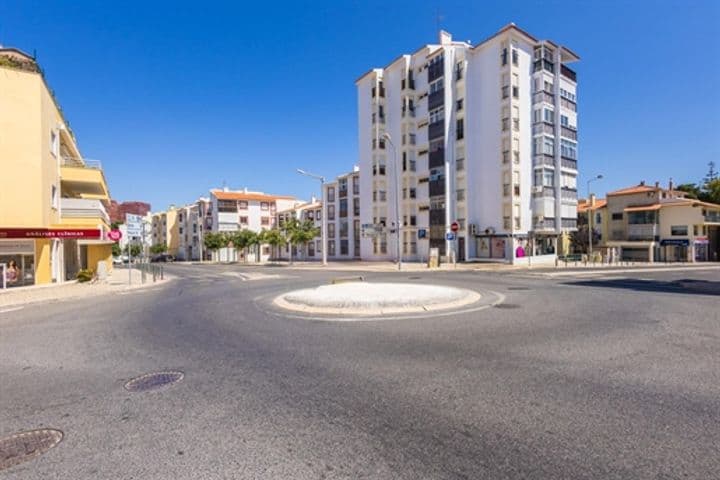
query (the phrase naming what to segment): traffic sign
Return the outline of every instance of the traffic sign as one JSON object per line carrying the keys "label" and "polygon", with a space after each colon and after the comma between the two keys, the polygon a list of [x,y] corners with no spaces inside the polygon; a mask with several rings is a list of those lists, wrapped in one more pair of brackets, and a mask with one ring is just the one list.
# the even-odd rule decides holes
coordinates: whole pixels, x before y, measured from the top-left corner
{"label": "traffic sign", "polygon": [[417,235],[419,239],[423,239],[426,238],[427,234],[427,230],[422,228],[417,230]]}
{"label": "traffic sign", "polygon": [[107,237],[111,240],[116,242],[120,240],[122,237],[122,232],[119,230],[112,230],[108,232]]}
{"label": "traffic sign", "polygon": [[142,218],[140,215],[130,214],[126,214],[126,221],[127,233],[128,237],[142,237]]}
{"label": "traffic sign", "polygon": [[452,232],[457,232],[459,230],[459,226],[458,222],[453,222],[450,228]]}
{"label": "traffic sign", "polygon": [[455,233],[451,232],[447,232],[449,233],[446,233],[446,240],[451,241],[455,240]]}

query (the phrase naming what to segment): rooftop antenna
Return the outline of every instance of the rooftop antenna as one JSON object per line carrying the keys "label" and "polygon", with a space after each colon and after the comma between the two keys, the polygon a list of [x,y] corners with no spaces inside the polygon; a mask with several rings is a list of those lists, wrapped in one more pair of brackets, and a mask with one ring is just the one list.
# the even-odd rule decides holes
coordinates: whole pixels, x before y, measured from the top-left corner
{"label": "rooftop antenna", "polygon": [[436,30],[438,33],[441,29],[441,23],[444,18],[443,14],[442,16],[439,8],[436,8]]}

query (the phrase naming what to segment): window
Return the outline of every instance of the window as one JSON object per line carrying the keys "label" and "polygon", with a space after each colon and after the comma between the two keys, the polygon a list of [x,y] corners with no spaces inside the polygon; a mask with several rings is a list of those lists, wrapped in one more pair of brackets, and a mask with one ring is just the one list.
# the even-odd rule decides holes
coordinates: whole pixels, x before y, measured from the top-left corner
{"label": "window", "polygon": [[320,240],[316,240],[316,247],[315,249],[318,254],[322,253],[322,241]]}
{"label": "window", "polygon": [[458,99],[456,102],[456,111],[461,111],[463,108],[463,99]]}
{"label": "window", "polygon": [[567,116],[565,115],[561,115],[560,120],[561,118],[561,125],[565,127],[569,127],[569,120]]}
{"label": "window", "polygon": [[55,129],[51,129],[50,136],[50,151],[53,156],[58,157],[59,155],[59,133]]}
{"label": "window", "polygon": [[465,190],[463,189],[457,189],[456,192],[456,197],[457,201],[464,201],[465,199]]}
{"label": "window", "polygon": [[560,96],[574,103],[576,103],[576,96],[575,94],[561,88],[560,91]]}
{"label": "window", "polygon": [[267,210],[269,209],[269,205],[268,202],[261,202],[261,210]]}
{"label": "window", "polygon": [[512,64],[516,66],[518,66],[518,52],[516,49],[512,49]]}
{"label": "window", "polygon": [[621,212],[617,213],[612,213],[611,218],[613,220],[622,220],[623,218],[623,213]]}
{"label": "window", "polygon": [[327,198],[328,202],[334,202],[335,200],[335,188],[333,187],[328,187],[327,190]]}
{"label": "window", "polygon": [[328,255],[330,256],[334,256],[335,254],[335,241],[333,240],[329,240],[328,243]]}
{"label": "window", "polygon": [[218,200],[218,212],[233,213],[237,212],[237,204],[235,201],[227,200]]}
{"label": "window", "polygon": [[464,119],[458,119],[456,122],[456,136],[457,140],[460,140],[464,138]]}
{"label": "window", "polygon": [[513,98],[519,98],[519,77],[517,74],[513,74],[512,94]]}
{"label": "window", "polygon": [[317,221],[321,221],[322,219],[322,209],[317,209],[315,213],[315,218]]}
{"label": "window", "polygon": [[342,217],[347,217],[348,213],[348,203],[346,198],[342,198],[339,202],[339,215],[342,219]]}
{"label": "window", "polygon": [[550,124],[554,124],[554,111],[548,108],[544,109],[544,120],[545,122]]}
{"label": "window", "polygon": [[671,226],[671,235],[674,236],[687,236],[688,232],[688,228],[686,224],[681,226]]}
{"label": "window", "polygon": [[355,195],[359,195],[359,178],[357,177],[353,177],[352,181],[353,189],[353,194]]}
{"label": "window", "polygon": [[416,198],[416,188],[409,188],[409,197],[412,199]]}
{"label": "window", "polygon": [[348,236],[348,222],[345,220],[341,221],[340,220],[339,229],[339,236],[344,238]]}
{"label": "window", "polygon": [[553,171],[549,170],[544,170],[543,173],[543,186],[554,187],[554,180],[555,176]]}
{"label": "window", "polygon": [[335,235],[335,223],[328,223],[327,227],[328,237],[334,237]]}
{"label": "window", "polygon": [[554,155],[554,139],[550,137],[545,136],[544,138],[543,136],[543,153],[550,155]]}
{"label": "window", "polygon": [[261,224],[262,226],[266,226],[270,225],[270,218],[268,217],[261,217]]}
{"label": "window", "polygon": [[429,112],[430,123],[434,123],[443,121],[444,119],[444,107],[440,107],[438,108],[433,110]]}
{"label": "window", "polygon": [[340,254],[343,255],[348,255],[349,250],[348,246],[349,246],[348,240],[340,240]]}
{"label": "window", "polygon": [[248,208],[248,202],[246,201],[239,201],[238,204],[238,208],[241,210],[247,210]]}
{"label": "window", "polygon": [[239,223],[242,225],[247,225],[248,223],[248,217],[246,216],[240,216],[239,219]]}
{"label": "window", "polygon": [[335,206],[333,205],[328,205],[327,210],[327,216],[328,220],[334,220],[335,218]]}
{"label": "window", "polygon": [[52,185],[51,188],[51,205],[53,209],[58,209],[59,205],[59,200],[58,189],[56,185]]}
{"label": "window", "polygon": [[533,123],[540,123],[542,120],[542,109],[537,109],[533,110]]}
{"label": "window", "polygon": [[571,159],[577,159],[577,143],[565,139],[561,139],[561,156]]}
{"label": "window", "polygon": [[507,65],[507,59],[508,55],[507,48],[503,48],[501,55],[501,65],[503,66]]}
{"label": "window", "polygon": [[441,78],[429,84],[429,94],[435,93],[443,90],[444,88],[443,78]]}

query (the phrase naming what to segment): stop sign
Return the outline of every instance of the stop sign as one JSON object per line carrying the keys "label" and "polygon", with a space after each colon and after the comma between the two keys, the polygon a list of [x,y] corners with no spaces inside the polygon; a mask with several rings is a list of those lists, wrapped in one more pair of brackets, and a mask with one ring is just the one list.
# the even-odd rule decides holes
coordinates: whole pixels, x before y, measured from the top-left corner
{"label": "stop sign", "polygon": [[457,222],[453,222],[450,227],[452,232],[457,232],[459,229],[459,224]]}

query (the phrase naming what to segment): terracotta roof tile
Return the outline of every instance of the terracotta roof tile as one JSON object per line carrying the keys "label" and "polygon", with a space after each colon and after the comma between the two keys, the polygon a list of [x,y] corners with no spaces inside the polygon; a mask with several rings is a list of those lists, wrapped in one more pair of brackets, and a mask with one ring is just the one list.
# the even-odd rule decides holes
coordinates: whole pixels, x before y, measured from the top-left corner
{"label": "terracotta roof tile", "polygon": [[227,192],[220,190],[211,190],[212,195],[213,195],[220,200],[238,200],[261,201],[267,201],[269,202],[279,200],[295,200],[295,197],[289,196],[272,195],[256,192],[250,192],[246,193],[242,192],[233,192],[231,191]]}

